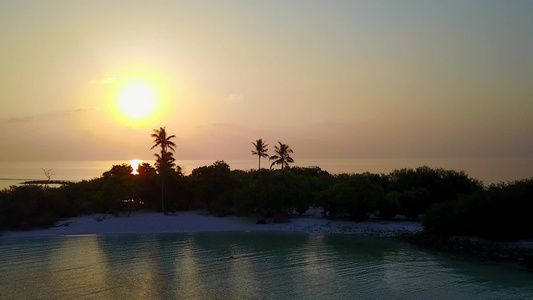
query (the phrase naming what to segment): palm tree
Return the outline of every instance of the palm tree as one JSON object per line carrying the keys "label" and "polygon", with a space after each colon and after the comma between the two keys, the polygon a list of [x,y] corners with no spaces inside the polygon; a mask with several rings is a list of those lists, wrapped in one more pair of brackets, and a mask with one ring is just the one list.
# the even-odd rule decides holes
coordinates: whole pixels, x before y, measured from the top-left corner
{"label": "palm tree", "polygon": [[269,160],[274,160],[271,165],[270,167],[271,169],[274,164],[281,164],[281,169],[285,169],[284,168],[289,166],[289,163],[293,163],[294,162],[293,158],[290,157],[290,153],[293,153],[293,150],[287,145],[280,142],[278,142],[280,147],[276,146],[275,147],[275,153],[278,155],[271,156]]}
{"label": "palm tree", "polygon": [[152,149],[158,146],[162,147],[161,148],[161,154],[154,154],[157,158],[156,163],[156,167],[160,175],[162,184],[161,189],[161,201],[162,209],[163,213],[166,213],[164,205],[164,183],[167,175],[175,164],[174,163],[175,160],[172,155],[172,152],[166,150],[175,151],[176,144],[170,140],[176,136],[174,135],[167,136],[166,132],[165,127],[161,127],[158,129],[154,129],[154,133],[151,135],[154,139]]}
{"label": "palm tree", "polygon": [[166,174],[175,167],[175,159],[172,154],[171,152],[162,152],[162,154],[153,154],[157,157],[155,164],[156,169],[161,173],[165,173]]}
{"label": "palm tree", "polygon": [[255,144],[252,142],[253,146],[254,145],[255,148],[256,149],[251,151],[253,155],[257,155],[259,159],[259,165],[258,169],[260,169],[260,161],[262,157],[266,158],[270,156],[267,154],[268,148],[267,149],[268,144],[264,144],[262,140],[263,139],[258,139]]}
{"label": "palm tree", "polygon": [[173,151],[175,151],[174,147],[176,147],[175,143],[170,140],[175,137],[175,135],[167,136],[166,132],[165,127],[160,127],[160,129],[159,130],[155,129],[151,136],[154,138],[154,145],[150,148],[152,149],[158,146],[161,146],[161,152],[167,152],[167,148],[169,148]]}

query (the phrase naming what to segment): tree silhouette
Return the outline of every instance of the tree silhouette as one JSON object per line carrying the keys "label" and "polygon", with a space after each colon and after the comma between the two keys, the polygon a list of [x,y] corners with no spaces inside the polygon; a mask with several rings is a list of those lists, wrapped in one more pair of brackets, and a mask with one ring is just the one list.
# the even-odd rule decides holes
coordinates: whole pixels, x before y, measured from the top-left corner
{"label": "tree silhouette", "polygon": [[155,164],[156,170],[158,170],[160,174],[162,173],[167,174],[176,166],[175,163],[175,158],[174,158],[172,153],[170,152],[163,152],[160,154],[153,154],[156,156],[156,160]]}
{"label": "tree silhouette", "polygon": [[252,144],[254,145],[255,149],[251,151],[253,155],[257,155],[259,159],[259,164],[258,169],[262,169],[260,167],[260,161],[262,157],[266,158],[270,156],[267,154],[268,148],[267,149],[268,144],[264,144],[262,140],[263,139],[259,139],[254,143],[253,141]]}
{"label": "tree silhouette", "polygon": [[287,145],[280,142],[278,142],[280,147],[276,146],[275,147],[275,153],[278,155],[271,156],[269,160],[274,160],[271,165],[270,167],[271,169],[274,164],[281,164],[281,169],[285,169],[284,168],[289,166],[289,163],[293,163],[294,161],[292,157],[290,157],[290,153],[293,153],[293,150]]}
{"label": "tree silhouette", "polygon": [[[170,140],[176,136],[174,135],[167,136],[166,132],[165,127],[160,127],[159,129],[155,129],[151,136],[154,138],[153,145],[150,149],[152,149],[159,146],[161,149],[161,154],[154,154],[157,158],[155,165],[158,172],[161,178],[161,199],[162,211],[166,214],[164,203],[164,184],[167,177],[170,172],[172,172],[172,168],[175,166],[173,154],[172,152],[175,151],[176,144]],[[172,151],[168,151],[169,148]]]}
{"label": "tree silhouette", "polygon": [[175,137],[175,135],[167,136],[166,132],[165,127],[160,127],[160,129],[154,129],[154,134],[153,132],[151,136],[154,138],[154,145],[150,148],[152,149],[159,146],[161,147],[161,152],[167,152],[168,147],[170,150],[175,151],[174,147],[176,147],[175,143],[170,140]]}
{"label": "tree silhouette", "polygon": [[43,169],[44,174],[48,181],[51,181],[51,177],[56,174],[52,172],[52,169],[47,169],[43,168],[42,171]]}

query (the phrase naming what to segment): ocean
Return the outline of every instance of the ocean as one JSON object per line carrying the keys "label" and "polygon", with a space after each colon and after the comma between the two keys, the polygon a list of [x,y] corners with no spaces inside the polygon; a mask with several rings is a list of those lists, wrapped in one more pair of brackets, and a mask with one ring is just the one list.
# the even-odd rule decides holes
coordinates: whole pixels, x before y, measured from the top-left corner
{"label": "ocean", "polygon": [[[405,168],[414,168],[426,165],[430,167],[464,171],[472,177],[481,180],[486,185],[494,183],[523,179],[533,177],[533,158],[440,158],[418,159],[296,159],[294,166],[306,167],[317,166],[333,174],[344,173],[359,173],[366,172],[386,174],[396,169]],[[102,160],[98,161],[44,161],[0,162],[0,189],[19,184],[27,180],[46,180],[43,169],[51,169],[54,175],[50,179],[77,181],[92,179],[101,176],[103,172],[110,170],[113,165],[125,163],[129,164],[130,160]],[[181,166],[186,174],[190,174],[195,168],[213,164],[216,160],[178,160],[177,164]],[[257,168],[257,158],[247,160],[224,160],[229,164],[231,169],[249,170]],[[262,167],[269,167],[268,160],[262,160]],[[152,160],[144,161],[153,165]]]}
{"label": "ocean", "polygon": [[4,299],[531,299],[533,274],[517,267],[449,257],[421,250],[393,239],[343,235],[292,234],[257,232],[219,232],[214,233],[102,235],[63,236],[36,238],[4,238],[0,244],[0,284]]}

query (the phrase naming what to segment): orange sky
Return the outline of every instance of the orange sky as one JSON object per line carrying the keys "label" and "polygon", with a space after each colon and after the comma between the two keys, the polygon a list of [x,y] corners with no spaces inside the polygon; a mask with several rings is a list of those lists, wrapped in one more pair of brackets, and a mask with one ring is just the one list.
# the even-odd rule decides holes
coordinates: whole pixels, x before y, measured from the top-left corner
{"label": "orange sky", "polygon": [[[533,6],[531,1],[442,1],[431,3],[424,1],[206,1],[46,1],[0,1],[0,97],[2,105],[0,112],[0,160],[72,160],[152,158],[150,132],[164,125],[176,138],[178,159],[250,159],[251,142],[259,138],[273,145],[280,141],[290,145],[296,158],[374,158],[463,157],[531,157],[533,152],[533,58]],[[148,85],[155,98],[154,112],[145,118],[130,119],[118,108],[121,91],[133,85]]]}

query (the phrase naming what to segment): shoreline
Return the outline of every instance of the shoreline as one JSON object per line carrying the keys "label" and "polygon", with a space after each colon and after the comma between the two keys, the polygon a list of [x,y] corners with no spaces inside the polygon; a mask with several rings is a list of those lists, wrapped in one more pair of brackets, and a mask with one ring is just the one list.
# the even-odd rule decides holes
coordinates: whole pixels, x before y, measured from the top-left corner
{"label": "shoreline", "polygon": [[386,220],[368,220],[361,222],[345,220],[333,220],[314,215],[294,216],[287,222],[275,223],[269,217],[267,224],[257,224],[258,217],[240,217],[236,216],[216,217],[200,211],[185,211],[165,216],[161,213],[137,211],[128,216],[127,214],[116,216],[101,214],[87,215],[64,219],[56,223],[55,227],[25,231],[6,231],[0,232],[0,240],[5,239],[32,238],[89,235],[195,233],[242,231],[243,232],[267,232],[290,233],[319,234],[338,234],[358,236],[372,236],[392,238],[435,253],[447,256],[468,258],[499,263],[515,263],[533,270],[533,240],[526,240],[511,242],[491,241],[473,237],[441,236],[427,233],[423,231],[422,221]]}
{"label": "shoreline", "polygon": [[341,220],[332,220],[314,215],[295,216],[285,223],[268,222],[267,224],[256,224],[259,218],[250,217],[227,216],[222,218],[204,214],[198,211],[185,211],[170,215],[165,215],[161,213],[147,212],[132,212],[130,216],[125,215],[115,216],[100,214],[87,215],[70,218],[57,222],[55,227],[44,229],[35,229],[27,231],[5,231],[1,233],[0,239],[24,237],[38,237],[91,234],[144,234],[167,233],[208,232],[233,231],[252,231],[295,232],[317,234],[345,234],[392,237],[400,234],[422,232],[422,223],[418,221],[393,221],[371,220],[363,222],[357,222]]}

